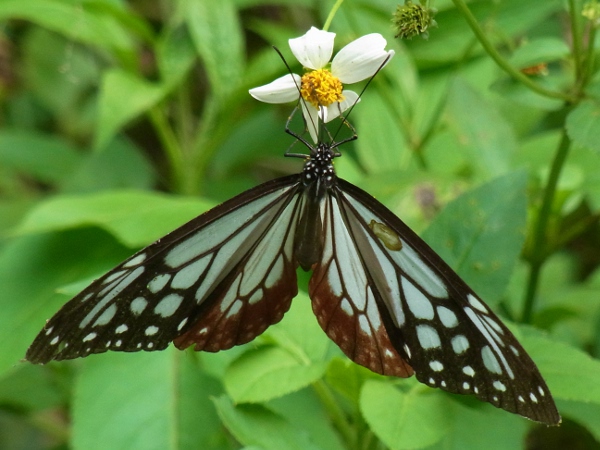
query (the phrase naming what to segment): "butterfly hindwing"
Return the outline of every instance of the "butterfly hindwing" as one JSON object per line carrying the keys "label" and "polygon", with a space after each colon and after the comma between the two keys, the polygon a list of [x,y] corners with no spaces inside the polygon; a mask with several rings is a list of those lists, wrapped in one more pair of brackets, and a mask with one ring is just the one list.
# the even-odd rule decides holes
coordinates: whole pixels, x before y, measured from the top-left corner
{"label": "butterfly hindwing", "polygon": [[[298,212],[298,175],[272,180],[243,193],[196,218],[142,250],[94,282],[65,305],[47,323],[27,351],[26,359],[35,363],[74,358],[109,350],[130,351],[163,349],[178,336],[194,327],[194,321],[206,320],[206,311],[221,311],[220,324],[210,324],[213,328],[209,349],[227,348],[246,339],[240,335],[235,336],[236,308],[254,317],[266,310],[279,311],[265,317],[264,321],[273,323],[279,321],[297,290],[295,272],[291,265],[290,235],[295,231],[290,226]],[[260,269],[249,269],[247,262],[253,262],[268,242],[278,243],[277,258]],[[181,348],[196,342],[189,336],[178,343]],[[249,274],[251,281],[241,283],[242,274]],[[225,331],[220,342],[217,336],[220,328]],[[253,333],[248,329],[238,329],[237,333]],[[277,219],[281,214],[289,216],[283,221]],[[240,309],[239,299],[246,304]]]}
{"label": "butterfly hindwing", "polygon": [[363,259],[357,254],[358,249],[353,243],[351,235],[347,229],[336,197],[327,195],[322,205],[324,247],[321,262],[315,266],[309,285],[309,292],[312,302],[313,310],[322,328],[349,358],[377,373],[405,377],[412,376],[413,370],[399,354],[390,341],[379,310],[376,304],[376,287],[369,282]]}
{"label": "butterfly hindwing", "polygon": [[[471,394],[498,407],[547,423],[557,423],[560,418],[547,387],[535,365],[510,331],[441,258],[396,216],[371,196],[348,182],[338,179],[337,187],[341,210],[366,273],[365,277],[373,285],[372,289],[380,295],[381,316],[388,316],[388,320],[384,320],[392,344],[414,370],[420,382],[455,393]],[[376,234],[368,224],[375,221],[400,239],[401,246],[392,249],[386,237]]]}

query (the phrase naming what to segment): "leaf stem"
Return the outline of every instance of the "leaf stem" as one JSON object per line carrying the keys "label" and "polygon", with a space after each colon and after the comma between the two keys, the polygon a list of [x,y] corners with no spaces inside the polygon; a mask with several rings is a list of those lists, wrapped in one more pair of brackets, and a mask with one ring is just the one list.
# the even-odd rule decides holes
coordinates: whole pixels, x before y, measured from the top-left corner
{"label": "leaf stem", "polygon": [[328,413],[335,427],[341,434],[349,449],[356,448],[356,434],[353,428],[347,421],[346,415],[335,399],[330,389],[323,380],[318,380],[312,384],[312,386]]}
{"label": "leaf stem", "polygon": [[335,15],[337,11],[342,4],[344,0],[337,0],[333,7],[332,8],[323,26],[323,30],[326,31],[328,30]]}
{"label": "leaf stem", "polygon": [[541,207],[534,228],[532,248],[530,260],[530,269],[524,302],[524,306],[522,316],[522,322],[527,323],[531,323],[535,301],[538,290],[541,270],[548,256],[548,252],[546,246],[547,230],[552,210],[552,207],[561,171],[563,167],[571,145],[570,140],[565,129],[563,129],[562,138],[552,163],[550,174],[544,192]]}
{"label": "leaf stem", "polygon": [[485,33],[468,7],[463,0],[452,0],[457,9],[462,13],[480,43],[490,56],[497,64],[501,68],[514,79],[535,92],[545,97],[561,99],[570,102],[575,102],[576,98],[565,93],[550,90],[543,87],[534,82],[527,76],[511,65],[496,49],[489,40]]}
{"label": "leaf stem", "polygon": [[183,189],[185,175],[184,168],[183,153],[177,137],[174,132],[165,116],[163,107],[157,105],[150,109],[148,114],[151,121],[164,149],[169,163],[170,173],[169,172],[172,191],[179,192]]}

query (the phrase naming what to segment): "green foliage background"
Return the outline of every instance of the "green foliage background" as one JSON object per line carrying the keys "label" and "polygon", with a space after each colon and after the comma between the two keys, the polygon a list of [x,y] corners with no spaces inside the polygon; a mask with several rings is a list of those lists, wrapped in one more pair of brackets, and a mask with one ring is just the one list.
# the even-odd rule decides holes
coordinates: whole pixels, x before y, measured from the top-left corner
{"label": "green foliage background", "polygon": [[[332,19],[337,49],[363,34],[380,32],[397,55],[375,79],[350,118],[360,136],[335,163],[338,174],[375,195],[422,235],[511,326],[546,379],[565,421],[560,428],[546,428],[472,399],[433,390],[414,381],[380,377],[348,361],[320,329],[310,309],[303,275],[300,293],[284,320],[248,345],[217,354],[168,351],[130,354],[111,353],[39,367],[20,361],[45,320],[92,279],[172,229],[231,196],[275,176],[299,171],[302,162],[281,157],[293,140],[282,131],[292,105],[259,105],[246,91],[284,74],[286,69],[270,45],[278,46],[296,73],[302,72],[287,47],[287,39],[303,35],[310,26],[323,27],[334,1],[176,0],[0,0],[0,447],[7,449],[382,449],[429,448],[433,449],[598,448],[600,440],[600,239],[600,77],[598,73],[598,22],[582,16],[583,1],[487,0],[439,0],[429,39],[395,40],[390,18],[397,4],[381,0],[346,0]],[[547,63],[547,74],[524,75],[521,69]]]}

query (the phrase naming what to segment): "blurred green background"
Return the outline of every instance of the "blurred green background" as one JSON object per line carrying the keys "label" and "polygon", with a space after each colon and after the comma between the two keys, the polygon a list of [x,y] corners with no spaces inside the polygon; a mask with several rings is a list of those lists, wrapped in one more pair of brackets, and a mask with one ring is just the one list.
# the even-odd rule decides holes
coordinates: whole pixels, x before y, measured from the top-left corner
{"label": "blurred green background", "polygon": [[86,359],[35,366],[20,360],[46,319],[90,281],[139,249],[223,200],[274,177],[299,171],[303,161],[282,156],[294,141],[283,129],[294,105],[264,105],[251,98],[247,91],[287,72],[271,45],[278,47],[295,73],[303,73],[286,43],[314,26],[322,28],[334,1],[176,0],[0,0],[0,430],[1,449],[391,449],[600,449],[600,257],[600,80],[597,61],[600,8],[596,1],[519,0],[435,1],[437,27],[429,28],[429,39],[396,40],[391,18],[397,3],[380,0],[345,0],[328,28],[336,34],[336,50],[366,33],[382,33],[397,55],[372,83],[350,118],[360,139],[342,148],[344,156],[336,160],[337,174],[376,196],[422,236],[508,323],[543,373],[565,421],[560,428],[547,428],[469,398],[430,389],[413,380],[380,377],[352,363],[324,335],[311,312],[303,274],[299,294],[286,318],[252,343],[217,354],[168,351],[149,353],[96,355]]}

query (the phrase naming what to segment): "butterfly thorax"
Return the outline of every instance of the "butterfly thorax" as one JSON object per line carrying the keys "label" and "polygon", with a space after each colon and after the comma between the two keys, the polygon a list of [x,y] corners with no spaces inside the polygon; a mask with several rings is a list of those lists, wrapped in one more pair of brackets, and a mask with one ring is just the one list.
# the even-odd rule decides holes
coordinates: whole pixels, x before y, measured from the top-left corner
{"label": "butterfly thorax", "polygon": [[320,143],[311,149],[311,153],[304,165],[302,177],[303,184],[307,187],[316,183],[316,197],[321,198],[329,187],[333,184],[335,177],[335,173],[332,162],[335,155],[330,144]]}

